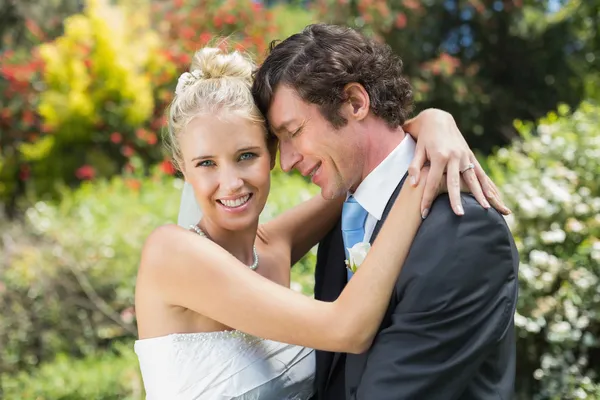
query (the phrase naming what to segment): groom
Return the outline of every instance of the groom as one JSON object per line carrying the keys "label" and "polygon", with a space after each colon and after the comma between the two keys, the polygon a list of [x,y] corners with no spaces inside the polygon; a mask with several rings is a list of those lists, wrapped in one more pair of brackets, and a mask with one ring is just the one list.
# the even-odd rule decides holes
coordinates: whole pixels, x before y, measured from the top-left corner
{"label": "groom", "polygon": [[[509,230],[500,215],[493,209],[485,210],[471,196],[462,195],[463,216],[455,215],[446,196],[433,202],[414,241],[397,283],[386,314],[370,351],[357,355],[317,351],[316,398],[324,400],[389,400],[512,399],[515,374],[515,339],[513,318],[517,297],[518,255]],[[258,106],[268,118],[270,130],[279,138],[282,168],[287,172],[295,168],[318,185],[324,198],[347,196],[340,222],[319,244],[315,283],[315,298],[327,301],[335,300],[351,277],[344,265],[345,250],[359,241],[373,241],[407,177],[406,173],[415,151],[415,141],[401,129],[411,110],[411,87],[402,74],[402,62],[388,47],[368,39],[351,29],[329,25],[313,25],[275,46],[256,75],[253,90]],[[471,165],[459,165],[462,175],[475,174]]]}

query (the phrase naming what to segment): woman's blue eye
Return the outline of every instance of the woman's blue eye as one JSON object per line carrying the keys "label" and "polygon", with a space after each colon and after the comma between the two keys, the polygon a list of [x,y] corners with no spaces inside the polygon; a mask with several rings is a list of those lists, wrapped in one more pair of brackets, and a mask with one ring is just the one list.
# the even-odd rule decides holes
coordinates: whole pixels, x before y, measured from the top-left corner
{"label": "woman's blue eye", "polygon": [[197,164],[197,168],[198,166],[203,167],[207,167],[215,165],[213,161],[211,160],[205,160],[200,162]]}
{"label": "woman's blue eye", "polygon": [[257,154],[248,152],[249,153],[244,153],[240,155],[240,160],[248,160],[256,157],[256,155]]}

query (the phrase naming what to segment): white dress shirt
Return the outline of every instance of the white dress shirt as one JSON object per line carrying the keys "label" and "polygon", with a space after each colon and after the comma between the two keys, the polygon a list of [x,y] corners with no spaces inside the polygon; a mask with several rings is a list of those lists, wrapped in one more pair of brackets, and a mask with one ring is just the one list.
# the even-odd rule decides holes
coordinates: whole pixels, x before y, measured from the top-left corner
{"label": "white dress shirt", "polygon": [[376,225],[381,219],[386,206],[395,189],[406,173],[415,153],[416,143],[410,135],[406,134],[405,138],[401,142],[360,184],[353,195],[356,200],[368,213],[365,225],[365,235],[363,241],[368,242],[370,239]]}

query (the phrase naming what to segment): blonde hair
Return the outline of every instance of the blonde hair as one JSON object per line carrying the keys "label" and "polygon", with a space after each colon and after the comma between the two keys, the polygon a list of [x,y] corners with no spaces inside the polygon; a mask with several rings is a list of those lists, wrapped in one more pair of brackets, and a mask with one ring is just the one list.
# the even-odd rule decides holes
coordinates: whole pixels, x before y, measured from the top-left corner
{"label": "blonde hair", "polygon": [[250,57],[237,51],[227,53],[220,48],[212,47],[205,47],[195,53],[191,64],[190,71],[183,74],[179,79],[175,96],[169,107],[168,116],[168,128],[165,139],[165,143],[172,153],[173,161],[176,167],[181,170],[183,166],[182,153],[178,141],[178,137],[192,119],[200,115],[217,115],[222,112],[232,113],[264,126],[265,119],[255,104],[251,91],[252,77],[255,66]]}

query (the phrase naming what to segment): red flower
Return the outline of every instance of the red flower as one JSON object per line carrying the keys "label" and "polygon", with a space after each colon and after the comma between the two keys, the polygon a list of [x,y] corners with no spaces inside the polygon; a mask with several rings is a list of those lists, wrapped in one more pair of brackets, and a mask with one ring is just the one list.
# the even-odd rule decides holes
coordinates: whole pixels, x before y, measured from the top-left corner
{"label": "red flower", "polygon": [[225,16],[224,21],[227,24],[231,25],[235,23],[236,21],[235,15],[229,14]]}
{"label": "red flower", "polygon": [[417,10],[421,8],[421,5],[420,5],[418,0],[403,0],[403,4],[405,8],[413,10]]}
{"label": "red flower", "polygon": [[216,16],[213,19],[213,24],[216,28],[220,28],[221,27],[223,22],[221,18],[222,17]]}
{"label": "red flower", "polygon": [[399,12],[396,17],[395,26],[399,29],[401,29],[405,27],[407,22],[407,18],[405,14],[401,12]]}
{"label": "red flower", "polygon": [[194,29],[188,26],[187,26],[183,28],[182,28],[180,32],[181,36],[185,39],[189,40],[193,38],[195,36],[195,32]]}
{"label": "red flower", "polygon": [[141,187],[141,183],[139,180],[135,179],[129,179],[124,183],[131,189],[135,191],[138,191]]}
{"label": "red flower", "polygon": [[134,149],[130,146],[127,145],[122,147],[122,152],[125,157],[129,158],[133,156],[134,154]]}
{"label": "red flower", "polygon": [[203,45],[207,43],[211,40],[212,36],[210,33],[206,32],[205,32],[200,35],[200,41]]}
{"label": "red flower", "polygon": [[122,140],[122,136],[121,134],[117,132],[113,132],[110,136],[110,141],[113,143],[117,144],[121,142]]}
{"label": "red flower", "polygon": [[176,170],[171,161],[167,160],[164,160],[160,165],[160,169],[166,174],[170,175],[174,175],[176,171]]}
{"label": "red flower", "polygon": [[156,134],[152,133],[153,132],[148,132],[146,138],[146,142],[150,145],[154,145],[156,144],[158,140]]}
{"label": "red flower", "polygon": [[191,61],[191,57],[189,54],[185,53],[182,53],[179,58],[181,63],[187,66]]}
{"label": "red flower", "polygon": [[22,120],[25,125],[31,125],[35,122],[35,118],[33,112],[30,110],[27,109],[23,111],[23,113]]}
{"label": "red flower", "polygon": [[7,120],[9,120],[11,115],[10,109],[8,108],[4,108],[0,110],[0,119]]}
{"label": "red flower", "polygon": [[76,170],[76,177],[81,180],[92,179],[94,178],[96,173],[93,167],[89,165],[85,165]]}
{"label": "red flower", "polygon": [[19,179],[23,181],[28,180],[30,176],[30,167],[26,165],[22,165],[19,172]]}

